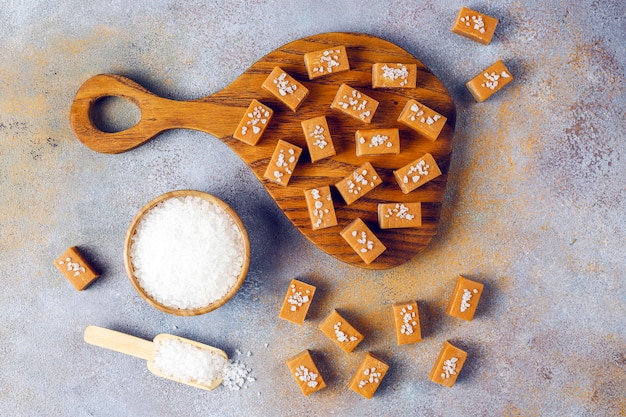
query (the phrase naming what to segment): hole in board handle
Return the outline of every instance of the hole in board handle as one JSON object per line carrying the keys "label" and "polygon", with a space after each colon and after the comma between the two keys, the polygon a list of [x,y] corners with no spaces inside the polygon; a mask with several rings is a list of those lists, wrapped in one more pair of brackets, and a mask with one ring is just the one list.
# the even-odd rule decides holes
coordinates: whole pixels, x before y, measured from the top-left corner
{"label": "hole in board handle", "polygon": [[133,127],[141,120],[141,111],[138,106],[126,99],[115,96],[107,96],[99,99],[94,103],[91,112],[91,119],[96,127],[103,132],[108,133],[114,133],[123,131]]}

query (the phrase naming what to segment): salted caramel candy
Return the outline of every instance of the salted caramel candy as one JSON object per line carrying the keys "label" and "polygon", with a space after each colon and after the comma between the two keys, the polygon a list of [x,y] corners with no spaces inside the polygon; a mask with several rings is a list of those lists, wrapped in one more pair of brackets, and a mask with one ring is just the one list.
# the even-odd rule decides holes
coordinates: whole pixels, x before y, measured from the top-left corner
{"label": "salted caramel candy", "polygon": [[76,290],[81,291],[88,287],[91,283],[99,277],[99,275],[85,259],[76,247],[70,247],[54,262],[55,266],[76,289]]}
{"label": "salted caramel candy", "polygon": [[467,356],[466,352],[454,346],[445,340],[429,376],[431,381],[438,383],[447,387],[452,387],[454,384],[466,360]]}
{"label": "salted caramel candy", "polygon": [[417,303],[413,301],[401,303],[396,303],[392,305],[393,311],[397,344],[400,345],[410,344],[422,341]]}
{"label": "salted caramel candy", "polygon": [[435,141],[438,137],[444,126],[447,120],[447,118],[434,110],[419,102],[413,99],[408,100],[401,113],[398,119],[398,121],[419,133],[431,141]]}
{"label": "salted caramel candy", "polygon": [[302,325],[310,306],[316,290],[316,287],[298,280],[292,279],[284,299],[279,315],[279,317],[296,324]]}
{"label": "salted caramel candy", "polygon": [[368,226],[359,218],[357,218],[344,228],[340,234],[352,248],[361,258],[366,264],[370,264],[387,249],[382,242],[378,239]]}
{"label": "salted caramel candy", "polygon": [[330,186],[324,186],[306,190],[304,191],[313,230],[321,229],[338,225],[331,193]]}
{"label": "salted caramel candy", "polygon": [[325,116],[320,116],[314,118],[308,119],[301,122],[301,124],[309,152],[310,156],[311,162],[315,162],[322,159],[335,155],[336,153],[331,135],[328,126],[327,121]]}
{"label": "salted caramel candy", "polygon": [[286,361],[287,365],[291,373],[294,377],[303,395],[306,396],[327,387],[321,375],[308,350],[304,350],[304,351]]}
{"label": "salted caramel candy", "polygon": [[498,19],[492,17],[465,7],[462,7],[459,12],[455,21],[451,29],[452,32],[485,45],[488,45],[491,41],[497,25],[498,23]]}
{"label": "salted caramel candy", "polygon": [[403,193],[407,194],[442,174],[436,162],[430,153],[426,153],[425,155],[397,170],[393,171],[394,176]]}
{"label": "salted caramel candy", "polygon": [[345,352],[349,353],[353,351],[359,343],[363,340],[364,336],[359,332],[349,323],[334,309],[319,325],[319,329],[340,348]]}
{"label": "salted caramel candy", "polygon": [[262,85],[262,88],[271,93],[290,109],[295,112],[309,94],[308,89],[279,67],[275,67],[266,79]]}
{"label": "salted caramel candy", "polygon": [[240,122],[233,136],[237,139],[243,142],[253,146],[257,144],[264,132],[273,114],[273,110],[255,99],[253,99]]}
{"label": "salted caramel candy", "polygon": [[374,63],[372,69],[372,88],[416,88],[417,72],[417,64],[387,63]]}
{"label": "salted caramel candy", "polygon": [[304,61],[309,78],[312,80],[316,78],[331,74],[349,70],[350,68],[349,62],[345,46],[343,45],[307,53],[304,56]]}
{"label": "salted caramel candy", "polygon": [[499,60],[486,69],[471,80],[465,84],[466,86],[477,102],[482,102],[501,89],[513,80],[512,75],[501,60]]}
{"label": "salted caramel candy", "polygon": [[265,179],[269,180],[281,185],[287,185],[291,177],[296,166],[302,150],[301,148],[288,142],[282,140],[278,140],[276,147],[264,175]]}
{"label": "salted caramel candy", "polygon": [[389,365],[369,352],[367,352],[362,362],[350,381],[349,388],[367,399],[371,399],[375,393],[389,369]]}
{"label": "salted caramel candy", "polygon": [[455,286],[449,301],[446,311],[448,315],[469,321],[473,320],[474,315],[481,295],[483,291],[484,285],[481,283],[459,276],[456,281]]}
{"label": "salted caramel candy", "polygon": [[392,154],[400,154],[400,141],[399,130],[395,128],[391,129],[380,129],[358,130],[355,132],[356,152],[357,157],[358,156]]}
{"label": "salted caramel candy", "polygon": [[363,196],[382,183],[383,181],[370,163],[366,162],[354,171],[348,176],[335,185],[335,186],[345,201],[348,206]]}
{"label": "salted caramel candy", "polygon": [[339,88],[333,101],[331,104],[331,108],[342,112],[356,119],[368,124],[371,123],[379,103],[372,98],[346,84],[342,84]]}
{"label": "salted caramel candy", "polygon": [[381,229],[410,228],[422,226],[421,203],[419,202],[412,203],[378,203],[378,224]]}

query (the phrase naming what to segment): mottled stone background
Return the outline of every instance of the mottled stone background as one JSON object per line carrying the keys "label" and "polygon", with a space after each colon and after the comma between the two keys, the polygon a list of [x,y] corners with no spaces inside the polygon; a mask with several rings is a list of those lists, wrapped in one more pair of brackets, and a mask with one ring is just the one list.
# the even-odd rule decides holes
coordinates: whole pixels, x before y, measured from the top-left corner
{"label": "mottled stone background", "polygon": [[[265,416],[298,415],[626,416],[626,185],[626,3],[620,0],[435,2],[431,1],[136,1],[87,2],[74,0],[30,1],[5,0],[0,5],[0,376],[0,416]],[[196,131],[171,131],[127,154],[100,155],[79,144],[69,125],[70,102],[81,83],[98,72],[127,75],[159,95],[181,100],[203,97],[222,89],[261,56],[294,39],[329,31],[355,31],[379,36],[403,47],[429,66],[451,91],[458,109],[457,130],[441,229],[427,250],[403,266],[383,272],[351,268],[316,249],[291,225],[244,164],[221,141]],[[123,270],[122,247],[127,224],[142,205],[163,192],[187,188],[211,192],[229,202],[242,217],[252,240],[252,263],[247,281],[234,299],[217,311],[194,318],[172,317],[149,306],[134,291]],[[141,360],[85,344],[81,333],[90,323],[149,338],[166,331],[220,347],[250,366],[257,381],[237,393],[222,387],[210,393],[153,376]],[[313,310],[302,328],[277,319],[277,313],[288,281],[295,276],[319,287]],[[55,258],[71,245],[77,245],[103,274],[88,290],[77,293],[52,265]],[[485,47],[448,31],[459,8],[464,4],[501,19],[493,43]],[[345,387],[365,351],[372,351],[389,362],[391,370],[374,398],[368,402]],[[474,322],[447,317],[443,309],[458,274],[484,282],[486,288]],[[351,356],[342,353],[316,329],[321,319],[336,306],[368,337]],[[283,361],[306,347],[312,350],[330,387],[309,397],[302,397]],[[505,60],[516,80],[486,103],[475,104],[463,84],[497,59]],[[425,338],[421,344],[396,347],[390,322],[392,302],[417,299]],[[470,353],[466,365],[452,390],[428,381],[428,374],[443,340],[453,341]],[[103,111],[123,124],[125,118],[114,105]]]}

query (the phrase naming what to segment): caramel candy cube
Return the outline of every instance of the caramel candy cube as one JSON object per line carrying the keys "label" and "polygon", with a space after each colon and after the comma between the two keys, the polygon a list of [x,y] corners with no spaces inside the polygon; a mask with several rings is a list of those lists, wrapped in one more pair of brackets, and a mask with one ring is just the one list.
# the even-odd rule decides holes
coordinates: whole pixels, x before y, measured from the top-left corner
{"label": "caramel candy cube", "polygon": [[69,247],[55,262],[55,266],[78,291],[81,291],[88,287],[99,275],[89,264],[78,250],[76,247]]}
{"label": "caramel candy cube", "polygon": [[307,53],[304,56],[304,62],[310,79],[312,80],[319,77],[343,71],[346,71],[350,69],[349,62],[345,46],[338,46]]}
{"label": "caramel candy cube", "polygon": [[447,118],[414,99],[410,99],[406,104],[401,113],[398,119],[398,121],[419,133],[434,142],[438,137],[444,126],[447,120]]}
{"label": "caramel candy cube", "polygon": [[397,170],[393,171],[396,180],[403,192],[406,194],[441,175],[441,172],[436,162],[430,153],[425,154],[425,155]]}
{"label": "caramel candy cube", "polygon": [[286,362],[288,367],[295,379],[304,396],[306,396],[327,387],[313,360],[308,350],[304,350],[304,351],[290,359]]}
{"label": "caramel candy cube", "polygon": [[378,208],[378,221],[380,229],[406,228],[419,227],[422,225],[421,206],[421,202],[416,202],[412,203],[379,203]]}
{"label": "caramel candy cube", "polygon": [[352,326],[334,309],[330,314],[319,326],[321,331],[346,353],[352,352],[357,345],[363,340],[364,336],[360,333]]}
{"label": "caramel candy cube", "polygon": [[489,16],[475,11],[465,7],[462,7],[451,29],[452,32],[485,45],[489,44],[491,41],[497,25],[498,19]]}
{"label": "caramel candy cube", "polygon": [[342,196],[348,206],[363,196],[382,183],[383,181],[370,163],[366,162],[358,168],[351,174],[339,182],[335,186]]}
{"label": "caramel candy cube", "polygon": [[372,68],[372,88],[416,88],[417,70],[417,64],[387,63],[375,63]]}
{"label": "caramel candy cube", "polygon": [[363,221],[359,217],[353,221],[340,232],[341,235],[352,248],[361,258],[366,264],[370,264],[387,249],[386,248]]}
{"label": "caramel candy cube", "polygon": [[410,344],[422,341],[417,302],[413,301],[403,303],[397,303],[393,304],[393,310],[396,333],[397,344],[400,345]]}
{"label": "caramel candy cube", "polygon": [[399,130],[394,128],[395,129],[381,129],[359,130],[355,131],[356,151],[356,156],[392,154],[400,154],[400,141]]}
{"label": "caramel candy cube", "polygon": [[257,144],[266,128],[273,114],[272,109],[266,106],[257,100],[253,99],[250,105],[246,111],[235,132],[233,137],[243,142],[253,146]]}
{"label": "caramel candy cube", "polygon": [[331,193],[329,185],[317,188],[306,190],[304,191],[308,209],[311,220],[313,230],[335,226],[338,225]]}
{"label": "caramel candy cube", "polygon": [[501,89],[514,79],[502,61],[499,60],[468,82],[467,81],[466,86],[477,102],[482,102]]}
{"label": "caramel candy cube", "polygon": [[287,185],[292,175],[299,158],[302,151],[301,148],[283,140],[278,140],[277,144],[272,157],[264,175],[264,178],[281,185]]}
{"label": "caramel candy cube", "polygon": [[279,315],[279,317],[296,324],[302,325],[310,306],[315,293],[316,287],[294,279],[292,279],[290,283],[289,288],[285,296]]}
{"label": "caramel candy cube", "polygon": [[271,93],[293,111],[295,112],[309,94],[309,90],[279,67],[275,67],[266,79],[262,85],[264,89]]}
{"label": "caramel candy cube", "polygon": [[331,108],[341,111],[350,116],[365,123],[371,123],[373,117],[379,104],[376,100],[345,84],[342,84],[338,90],[334,99],[331,104]]}
{"label": "caramel candy cube", "polygon": [[313,162],[335,155],[336,153],[328,126],[327,121],[325,116],[320,116],[300,122],[305,136],[305,137],[311,160]]}
{"label": "caramel candy cube", "polygon": [[370,353],[367,352],[357,371],[352,378],[349,384],[349,388],[367,399],[371,399],[388,371],[389,367],[387,364]]}
{"label": "caramel candy cube", "polygon": [[454,346],[445,340],[429,376],[431,381],[438,383],[447,387],[452,387],[454,384],[465,362],[467,356],[466,352]]}
{"label": "caramel candy cube", "polygon": [[483,291],[484,285],[481,283],[470,280],[460,275],[457,279],[454,289],[449,301],[446,311],[448,315],[470,321],[473,319],[480,297]]}

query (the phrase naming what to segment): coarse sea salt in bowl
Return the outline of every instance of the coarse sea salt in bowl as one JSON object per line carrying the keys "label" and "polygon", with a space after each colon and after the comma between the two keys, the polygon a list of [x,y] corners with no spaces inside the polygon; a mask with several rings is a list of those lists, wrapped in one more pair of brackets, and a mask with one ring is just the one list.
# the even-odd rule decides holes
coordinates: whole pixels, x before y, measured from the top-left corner
{"label": "coarse sea salt in bowl", "polygon": [[174,315],[193,316],[209,312],[223,305],[239,290],[247,275],[250,259],[250,246],[248,236],[242,221],[230,206],[215,196],[195,190],[180,190],[163,194],[144,205],[133,219],[126,234],[124,254],[126,270],[132,284],[141,297],[157,309]]}

